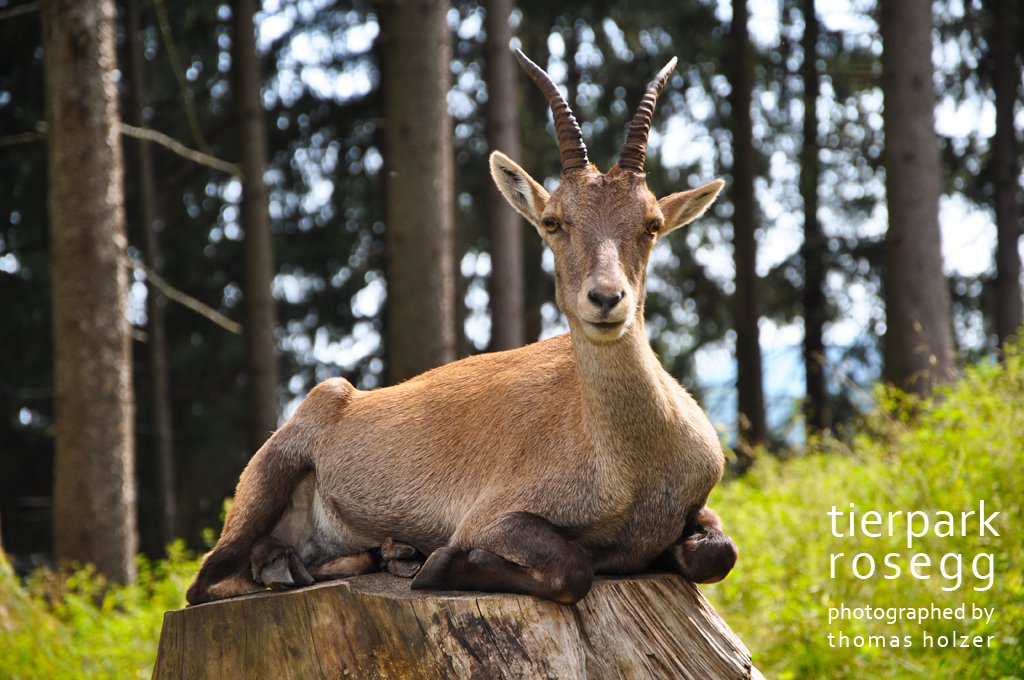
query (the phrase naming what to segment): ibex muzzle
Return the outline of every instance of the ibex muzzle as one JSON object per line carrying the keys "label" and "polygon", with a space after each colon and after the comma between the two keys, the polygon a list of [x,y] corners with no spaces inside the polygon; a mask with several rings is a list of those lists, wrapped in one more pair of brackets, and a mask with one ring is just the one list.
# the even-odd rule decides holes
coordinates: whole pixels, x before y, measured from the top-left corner
{"label": "ibex muzzle", "polygon": [[[646,263],[660,236],[696,218],[713,202],[722,181],[657,200],[647,187],[642,165],[655,101],[676,62],[672,60],[650,86],[629,130],[618,164],[605,175],[590,165],[580,131],[565,100],[547,74],[517,51],[517,57],[546,95],[553,111],[563,168],[559,189],[550,194],[513,161],[497,151],[490,157],[492,175],[508,201],[532,223],[554,253],[557,302],[568,318],[571,333],[511,351],[469,357],[390,388],[361,393],[341,378],[318,384],[289,421],[258,451],[242,475],[220,541],[206,558],[186,597],[191,605],[266,588],[284,588],[363,573],[384,563],[393,574],[414,577],[412,588],[519,592],[573,604],[587,593],[595,573],[636,573],[655,563],[700,583],[723,579],[736,562],[737,549],[705,502],[723,471],[724,459],[715,430],[694,400],[661,366],[646,340],[643,315]],[[429,556],[421,568],[416,555]]]}

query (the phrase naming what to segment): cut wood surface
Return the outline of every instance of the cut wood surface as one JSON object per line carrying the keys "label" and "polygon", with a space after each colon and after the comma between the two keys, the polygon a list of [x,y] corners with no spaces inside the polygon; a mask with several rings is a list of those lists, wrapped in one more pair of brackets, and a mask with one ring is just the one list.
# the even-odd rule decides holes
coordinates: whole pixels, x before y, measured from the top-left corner
{"label": "cut wood surface", "polygon": [[382,573],[339,580],[293,591],[268,592],[166,612],[153,680],[252,678],[334,679],[339,678],[395,679],[482,678],[648,679],[689,678],[704,680],[763,678],[752,666],[750,653],[694,585],[673,574],[656,573],[616,578],[598,577],[590,594],[572,607],[523,595],[411,591],[407,580]]}

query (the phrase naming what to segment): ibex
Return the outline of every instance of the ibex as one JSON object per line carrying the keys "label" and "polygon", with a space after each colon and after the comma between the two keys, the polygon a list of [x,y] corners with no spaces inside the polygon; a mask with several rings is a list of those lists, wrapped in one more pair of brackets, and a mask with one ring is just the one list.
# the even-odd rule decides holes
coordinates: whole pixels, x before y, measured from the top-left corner
{"label": "ibex", "polygon": [[[645,335],[643,311],[648,257],[659,237],[701,215],[717,196],[722,180],[658,200],[647,187],[643,166],[654,105],[677,60],[673,59],[650,85],[628,131],[618,164],[604,175],[591,165],[575,118],[550,76],[517,50],[517,58],[546,95],[553,113],[562,163],[561,184],[551,195],[511,159],[496,151],[490,157],[491,174],[505,197],[537,230],[554,253],[557,301],[572,332],[515,350],[475,356],[437,368],[396,386],[362,393],[340,377],[320,383],[285,424],[257,452],[242,475],[219,542],[206,558],[186,597],[192,605],[269,588],[287,588],[378,569],[382,554],[401,575],[415,575],[411,588],[515,592],[573,604],[587,594],[595,574],[637,573],[656,563],[695,582],[718,582],[733,568],[738,551],[705,501],[723,473],[724,458],[715,429],[697,403],[661,366]],[[429,556],[421,566],[402,560],[418,552]]]}

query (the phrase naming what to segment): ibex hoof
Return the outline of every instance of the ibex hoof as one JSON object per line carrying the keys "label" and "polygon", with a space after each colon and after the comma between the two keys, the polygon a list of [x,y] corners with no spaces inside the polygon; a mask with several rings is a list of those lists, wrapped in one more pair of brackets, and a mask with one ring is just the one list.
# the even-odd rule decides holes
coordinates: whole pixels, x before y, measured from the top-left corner
{"label": "ibex hoof", "polygon": [[394,542],[392,538],[388,537],[381,546],[381,554],[384,561],[414,558],[417,554],[417,550],[412,546],[407,544]]}
{"label": "ibex hoof", "polygon": [[280,559],[272,562],[265,566],[260,570],[259,577],[263,584],[273,589],[281,589],[295,587],[295,581],[291,573],[285,560]]}
{"label": "ibex hoof", "polygon": [[456,557],[465,554],[465,549],[452,546],[447,546],[434,551],[427,559],[411,584],[411,588],[415,590],[422,589],[445,589],[447,586],[449,566]]}
{"label": "ibex hoof", "polygon": [[691,536],[673,547],[680,573],[693,582],[707,584],[719,582],[727,576],[737,562],[738,550],[733,540],[718,529],[708,529]]}
{"label": "ibex hoof", "polygon": [[254,579],[273,589],[281,589],[312,585],[315,581],[306,569],[301,560],[292,548],[271,537],[267,537],[256,543],[251,553],[252,571]]}
{"label": "ibex hoof", "polygon": [[401,578],[414,578],[420,570],[423,564],[421,561],[413,559],[398,559],[387,561],[387,568],[390,573]]}
{"label": "ibex hoof", "polygon": [[413,546],[407,544],[394,542],[389,536],[381,546],[382,569],[387,571],[396,576],[403,578],[413,578],[419,571],[423,564],[423,560],[418,557],[419,553]]}

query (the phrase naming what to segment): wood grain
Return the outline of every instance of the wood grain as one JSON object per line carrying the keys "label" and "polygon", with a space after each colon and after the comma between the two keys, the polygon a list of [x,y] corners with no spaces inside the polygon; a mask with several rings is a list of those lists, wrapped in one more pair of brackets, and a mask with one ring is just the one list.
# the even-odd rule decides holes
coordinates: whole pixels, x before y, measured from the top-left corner
{"label": "wood grain", "polygon": [[618,578],[599,577],[585,599],[573,607],[519,595],[410,591],[408,581],[383,573],[339,580],[292,591],[259,594],[166,612],[153,679],[158,680],[217,678],[340,678],[381,679],[493,678],[640,679],[694,678],[702,680],[762,678],[751,665],[750,653],[694,586],[676,575],[657,573]]}

